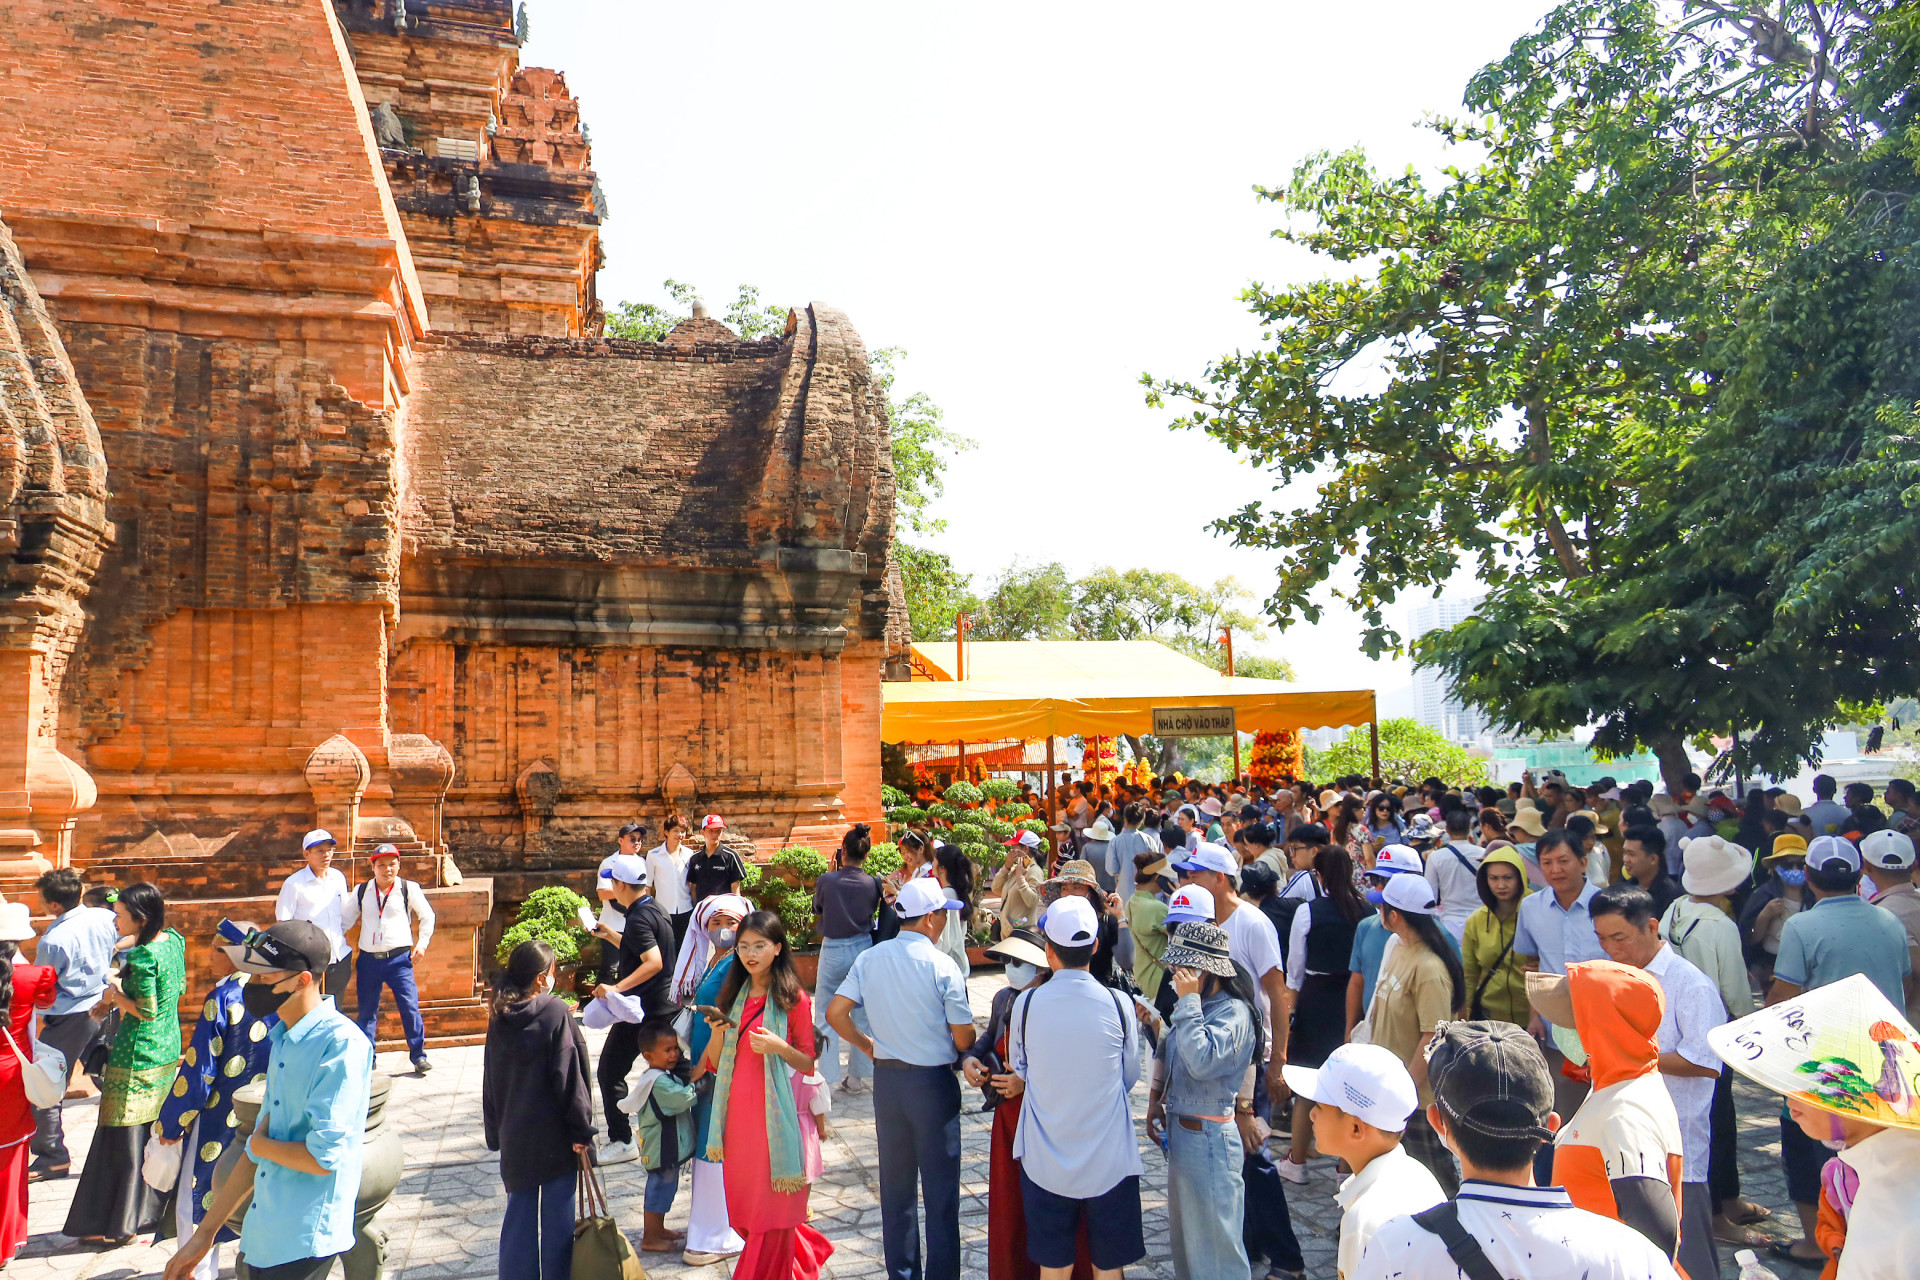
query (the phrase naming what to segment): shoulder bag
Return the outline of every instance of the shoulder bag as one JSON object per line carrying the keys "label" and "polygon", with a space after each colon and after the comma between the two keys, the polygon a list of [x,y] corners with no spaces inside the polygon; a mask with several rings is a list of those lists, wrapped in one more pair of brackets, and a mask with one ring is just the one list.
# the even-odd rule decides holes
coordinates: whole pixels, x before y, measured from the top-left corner
{"label": "shoulder bag", "polygon": [[68,1063],[64,1054],[51,1046],[35,1041],[36,1053],[30,1060],[20,1049],[9,1028],[0,1024],[0,1029],[20,1064],[23,1090],[31,1106],[43,1110],[58,1107],[64,1099],[67,1087]]}
{"label": "shoulder bag", "polygon": [[1468,1280],[1506,1280],[1489,1259],[1479,1241],[1460,1224],[1456,1202],[1447,1201],[1425,1211],[1411,1215],[1414,1222],[1423,1229],[1440,1237],[1452,1262]]}
{"label": "shoulder bag", "polygon": [[619,1227],[607,1205],[603,1185],[589,1153],[579,1153],[571,1271],[572,1280],[646,1280],[646,1273],[631,1243]]}

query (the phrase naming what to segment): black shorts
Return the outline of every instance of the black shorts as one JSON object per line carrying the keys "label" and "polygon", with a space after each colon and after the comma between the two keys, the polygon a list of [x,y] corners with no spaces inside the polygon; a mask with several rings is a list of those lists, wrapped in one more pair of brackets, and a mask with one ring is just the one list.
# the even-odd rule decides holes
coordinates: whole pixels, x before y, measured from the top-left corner
{"label": "black shorts", "polygon": [[331,1269],[333,1262],[344,1255],[337,1254],[321,1258],[302,1259],[269,1267],[249,1267],[253,1280],[325,1280]]}
{"label": "black shorts", "polygon": [[1127,1176],[1096,1198],[1078,1199],[1057,1195],[1037,1185],[1021,1170],[1021,1188],[1024,1206],[1028,1258],[1038,1267],[1049,1268],[1074,1266],[1079,1223],[1085,1215],[1092,1266],[1100,1270],[1115,1270],[1141,1260],[1145,1253],[1138,1175]]}

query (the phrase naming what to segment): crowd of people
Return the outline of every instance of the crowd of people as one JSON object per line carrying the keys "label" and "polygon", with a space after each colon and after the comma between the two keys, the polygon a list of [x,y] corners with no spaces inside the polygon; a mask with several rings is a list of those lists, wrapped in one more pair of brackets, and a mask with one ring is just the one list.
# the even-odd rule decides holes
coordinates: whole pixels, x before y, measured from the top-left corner
{"label": "crowd of people", "polygon": [[[1048,839],[1021,829],[988,882],[935,820],[898,831],[899,869],[871,875],[872,831],[854,825],[812,891],[822,947],[812,992],[802,982],[784,919],[740,894],[749,873],[717,814],[693,828],[673,814],[657,847],[632,823],[599,869],[603,969],[580,1013],[560,997],[553,947],[522,941],[497,973],[485,1054],[482,1121],[508,1196],[498,1255],[502,1280],[569,1280],[579,1184],[626,1162],[645,1170],[640,1253],[675,1252],[751,1280],[813,1280],[834,1248],[808,1221],[834,1096],[872,1092],[885,1272],[898,1280],[959,1278],[962,1114],[991,1111],[988,1258],[992,1280],[1114,1276],[1146,1256],[1135,1091],[1144,1088],[1145,1140],[1162,1146],[1172,1267],[1184,1279],[1305,1275],[1286,1197],[1316,1154],[1339,1161],[1341,1280],[1719,1276],[1718,1241],[1849,1280],[1902,1274],[1884,1221],[1847,1243],[1853,1208],[1920,1194],[1919,894],[1914,883],[1920,804],[1904,782],[1837,804],[1824,776],[1807,806],[1785,792],[1656,794],[1651,783],[1574,785],[1552,772],[1507,788],[1402,787],[1076,784]],[[181,1054],[187,946],[152,884],[101,892],[63,869],[38,884],[49,925],[29,965],[15,952],[34,933],[25,904],[0,905],[0,947],[14,963],[1,1071],[0,1262],[25,1242],[28,1183],[70,1174],[58,1107],[27,1106],[29,1064],[99,1067],[102,1107],[65,1234],[111,1245],[166,1223],[181,1241],[167,1280],[212,1280],[233,1213],[251,1197],[238,1240],[252,1270],[278,1280],[317,1280],[350,1244],[378,1005],[392,991],[416,1071],[428,1071],[410,966],[432,939],[432,910],[387,856],[357,889],[332,867],[333,840],[315,831],[268,927],[222,922],[224,967]],[[1734,1071],[1789,1095],[1780,1119],[1782,1158],[1802,1237],[1787,1243],[1756,1229],[1771,1212],[1740,1194]],[[968,1000],[967,937],[987,917],[1005,981],[980,1028]],[[1885,1056],[1836,1067],[1807,1030],[1822,1019]],[[263,1085],[258,1123],[245,1136],[235,1092]],[[360,983],[357,1021],[335,1009],[348,973]],[[685,1231],[667,1226],[684,1174],[690,1197]],[[215,1182],[214,1165],[244,1136],[232,1176]],[[607,1031],[595,1059],[581,1027]]]}

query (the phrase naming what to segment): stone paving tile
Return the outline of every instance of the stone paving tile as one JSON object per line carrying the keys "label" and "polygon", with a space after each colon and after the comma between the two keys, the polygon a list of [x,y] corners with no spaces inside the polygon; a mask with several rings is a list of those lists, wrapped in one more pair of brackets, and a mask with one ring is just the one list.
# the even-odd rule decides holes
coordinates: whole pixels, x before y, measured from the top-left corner
{"label": "stone paving tile", "polygon": [[[478,1118],[483,1051],[478,1046],[435,1053],[436,1071],[422,1079],[408,1074],[404,1055],[382,1055],[380,1068],[397,1074],[388,1120],[403,1137],[408,1170],[381,1220],[390,1238],[388,1280],[480,1280],[497,1274],[496,1244],[505,1204],[495,1156],[484,1149]],[[836,1243],[826,1274],[836,1280],[871,1280],[881,1269],[871,1094],[835,1096],[832,1135],[825,1144],[826,1175],[814,1192],[815,1226]],[[59,1234],[77,1178],[30,1187],[29,1241],[7,1273],[9,1280],[122,1280],[158,1276],[172,1252],[172,1242],[93,1250]],[[1784,1238],[1798,1232],[1779,1163],[1778,1098],[1743,1083],[1738,1088],[1744,1193],[1777,1211],[1766,1229]],[[1333,1280],[1339,1216],[1333,1193],[1338,1181],[1333,1160],[1315,1158],[1305,1187],[1286,1187],[1295,1228],[1313,1280]],[[990,1117],[971,1112],[963,1118],[962,1245],[966,1280],[985,1280]],[[1147,1172],[1141,1183],[1149,1257],[1126,1273],[1143,1280],[1172,1280],[1166,1237],[1164,1155],[1144,1138],[1144,1089],[1135,1091],[1134,1110]],[[619,1219],[637,1234],[645,1173],[635,1163],[606,1170],[610,1200]],[[690,1269],[675,1255],[646,1255],[647,1273],[659,1280],[724,1280],[726,1265]],[[76,1153],[87,1150],[97,1108],[90,1100],[68,1107],[68,1130]],[[976,1013],[983,1018],[1001,977],[988,969],[969,982]],[[684,1180],[669,1225],[685,1228],[688,1195]],[[1730,1246],[1721,1250],[1726,1280],[1735,1278]],[[224,1276],[232,1276],[233,1245],[223,1246]]]}

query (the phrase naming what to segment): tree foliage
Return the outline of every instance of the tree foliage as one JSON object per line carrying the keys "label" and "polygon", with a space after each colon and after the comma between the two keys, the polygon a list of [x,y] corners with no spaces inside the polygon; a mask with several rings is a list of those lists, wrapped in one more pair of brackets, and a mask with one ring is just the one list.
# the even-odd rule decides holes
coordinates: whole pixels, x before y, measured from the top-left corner
{"label": "tree foliage", "polygon": [[[1487,762],[1453,743],[1437,731],[1411,718],[1383,719],[1379,724],[1381,777],[1386,780],[1416,783],[1432,775],[1455,786],[1479,786],[1488,783]],[[1367,726],[1353,729],[1325,750],[1307,749],[1305,766],[1308,776],[1318,781],[1354,774],[1372,776],[1372,742]]]}
{"label": "tree foliage", "polygon": [[[605,328],[608,336],[624,340],[662,342],[673,328],[691,317],[694,303],[701,295],[695,286],[669,278],[661,285],[669,301],[621,301],[607,318]],[[724,323],[743,339],[754,339],[784,334],[789,308],[762,304],[758,287],[742,284],[721,318]]]}
{"label": "tree foliage", "polygon": [[1479,615],[1413,647],[1504,728],[1556,732],[1595,722],[1595,750],[1620,755],[1651,746],[1670,776],[1684,769],[1687,737],[1739,727],[1745,769],[1784,773],[1817,756],[1820,734],[1843,710],[1920,688],[1920,639],[1909,567],[1920,548],[1920,456],[1912,407],[1920,392],[1920,283],[1915,274],[1917,10],[1886,0],[1781,5],[1778,12],[1691,0],[1572,0],[1469,83],[1465,116],[1433,124],[1467,158],[1438,181],[1376,172],[1359,152],[1311,157],[1284,190],[1262,190],[1290,219],[1276,235],[1353,269],[1350,275],[1243,294],[1264,327],[1262,347],[1217,361],[1199,383],[1148,380],[1150,400],[1192,403],[1180,424],[1215,435],[1285,482],[1311,476],[1318,500],[1276,513],[1254,503],[1215,524],[1239,543],[1278,552],[1278,578],[1265,609],[1279,625],[1320,616],[1310,593],[1343,571],[1374,655],[1402,647],[1384,613],[1400,591],[1438,588],[1465,568],[1489,591]]}

